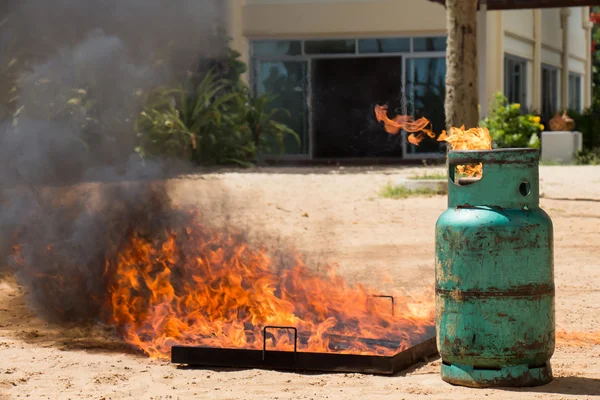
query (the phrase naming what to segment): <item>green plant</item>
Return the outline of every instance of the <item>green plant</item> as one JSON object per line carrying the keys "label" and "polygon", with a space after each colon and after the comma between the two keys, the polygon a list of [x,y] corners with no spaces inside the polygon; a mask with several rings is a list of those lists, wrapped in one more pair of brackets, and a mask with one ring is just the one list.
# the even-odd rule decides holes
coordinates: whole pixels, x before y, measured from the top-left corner
{"label": "green plant", "polygon": [[581,165],[600,165],[600,147],[595,147],[597,148],[587,149],[579,152],[576,156],[576,164]]}
{"label": "green plant", "polygon": [[506,97],[500,93],[497,93],[491,114],[486,118],[480,122],[480,126],[488,129],[492,138],[494,147],[507,148],[521,148],[526,147],[539,148],[540,144],[539,135],[545,128],[540,122],[540,117],[529,114],[521,114],[521,105],[517,103],[513,104],[509,104]]}
{"label": "green plant", "polygon": [[593,105],[582,112],[578,112],[575,110],[568,110],[568,114],[575,122],[575,130],[582,133],[583,145],[583,149],[591,149],[596,147],[600,147],[600,103]]}
{"label": "green plant", "polygon": [[244,124],[244,115],[237,112],[225,113],[236,107],[241,108],[245,101],[245,95],[237,91],[227,91],[227,80],[219,79],[215,71],[209,71],[195,88],[191,80],[179,88],[157,87],[149,93],[144,109],[136,122],[135,128],[141,141],[136,151],[144,157],[160,155],[190,159],[202,164],[210,164],[235,163],[244,165],[255,155],[255,149],[247,129],[234,129]]}
{"label": "green plant", "polygon": [[403,199],[415,196],[425,196],[430,197],[436,195],[444,194],[445,193],[429,188],[409,189],[403,186],[398,186],[388,183],[383,187],[379,193],[381,197],[395,199]]}
{"label": "green plant", "polygon": [[263,94],[250,97],[248,103],[248,109],[246,115],[246,120],[259,156],[266,154],[283,153],[284,149],[284,137],[287,135],[292,136],[300,146],[300,139],[297,133],[286,125],[276,121],[275,117],[279,114],[290,116],[290,113],[285,109],[269,107],[269,104],[277,97],[269,94]]}
{"label": "green plant", "polygon": [[278,122],[276,118],[287,111],[269,106],[274,97],[267,95],[251,96],[248,87],[238,78],[245,70],[245,65],[237,60],[239,53],[230,50],[226,59],[221,62],[212,62],[212,69],[200,76],[193,76],[180,88],[158,87],[151,91],[147,97],[144,108],[137,120],[135,128],[140,140],[136,150],[142,157],[165,156],[188,159],[201,164],[234,164],[248,167],[263,153],[283,152],[283,138],[289,135],[299,140],[298,135],[286,125]]}

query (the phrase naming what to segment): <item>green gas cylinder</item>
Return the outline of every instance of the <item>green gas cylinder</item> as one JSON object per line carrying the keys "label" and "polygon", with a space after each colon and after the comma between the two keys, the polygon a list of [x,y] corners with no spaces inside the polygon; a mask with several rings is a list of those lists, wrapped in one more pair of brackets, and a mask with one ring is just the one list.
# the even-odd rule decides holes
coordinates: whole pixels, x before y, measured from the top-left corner
{"label": "green gas cylinder", "polygon": [[[501,149],[481,151],[449,151],[448,156],[449,175],[448,190],[448,208],[439,218],[436,225],[436,322],[437,344],[442,361],[441,376],[445,382],[472,387],[533,386],[549,383],[553,379],[550,362],[555,346],[555,326],[553,262],[553,226],[550,218],[539,206],[539,182],[538,151],[534,149]],[[483,168],[480,180],[457,179],[456,166],[481,164]]]}

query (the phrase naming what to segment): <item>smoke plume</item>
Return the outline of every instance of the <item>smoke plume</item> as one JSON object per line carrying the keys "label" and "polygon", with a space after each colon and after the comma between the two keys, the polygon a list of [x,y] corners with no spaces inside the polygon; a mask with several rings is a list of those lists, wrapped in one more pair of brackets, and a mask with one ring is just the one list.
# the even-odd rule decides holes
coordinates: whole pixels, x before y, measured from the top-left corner
{"label": "smoke plume", "polygon": [[146,92],[156,85],[177,81],[197,68],[202,59],[220,57],[219,31],[222,19],[220,0],[10,0],[0,6],[0,185],[1,269],[12,268],[29,293],[33,306],[47,319],[63,321],[88,321],[98,318],[102,301],[105,259],[116,252],[132,229],[153,234],[160,231],[165,219],[178,218],[171,207],[165,178],[174,170],[179,171],[184,167],[173,161],[142,161],[133,151],[136,141],[133,124]]}

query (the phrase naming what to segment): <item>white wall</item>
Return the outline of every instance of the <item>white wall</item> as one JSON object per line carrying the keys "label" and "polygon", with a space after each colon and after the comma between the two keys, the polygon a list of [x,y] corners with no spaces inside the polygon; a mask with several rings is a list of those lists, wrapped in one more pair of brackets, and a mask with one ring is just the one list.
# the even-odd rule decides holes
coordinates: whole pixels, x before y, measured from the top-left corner
{"label": "white wall", "polygon": [[[503,52],[518,56],[528,60],[528,100],[534,100],[533,91],[541,90],[541,86],[533,80],[541,79],[541,74],[535,74],[532,70],[536,65],[546,64],[559,68],[559,88],[565,83],[561,81],[561,71],[564,67],[562,58],[563,50],[560,9],[541,9],[541,38],[536,40],[534,25],[535,19],[533,10],[511,10],[502,12]],[[587,32],[584,27],[587,16],[588,7],[572,7],[570,16],[568,18],[568,38],[569,56],[567,67],[569,71],[581,74],[584,82],[589,82],[588,62],[589,52],[589,45],[586,39]],[[540,60],[536,59],[535,51],[536,41],[541,39],[541,44]],[[582,104],[588,105],[582,90]],[[487,41],[498,41],[498,36]],[[561,100],[559,95],[559,107],[562,107]],[[540,106],[539,104],[531,104],[536,108]]]}
{"label": "white wall", "polygon": [[562,31],[560,19],[560,9],[554,8],[541,10],[542,16],[542,43],[543,47],[553,48],[562,53]]}
{"label": "white wall", "polygon": [[303,38],[320,37],[347,37],[383,35],[439,34],[446,32],[445,9],[442,5],[425,0],[258,0],[247,0],[243,14],[244,34],[249,37],[299,37]]}
{"label": "white wall", "polygon": [[534,39],[534,14],[533,10],[511,10],[503,12],[504,22],[504,28],[506,32],[509,32],[515,35],[532,40]]}

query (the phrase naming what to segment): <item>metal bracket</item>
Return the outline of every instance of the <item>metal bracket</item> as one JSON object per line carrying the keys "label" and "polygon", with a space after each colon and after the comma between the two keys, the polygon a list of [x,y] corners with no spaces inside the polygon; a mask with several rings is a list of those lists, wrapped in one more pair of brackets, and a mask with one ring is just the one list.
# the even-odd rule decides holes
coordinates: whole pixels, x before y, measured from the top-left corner
{"label": "metal bracket", "polygon": [[391,300],[391,313],[393,317],[395,314],[395,300],[393,296],[389,295],[373,295],[369,297],[372,298],[387,298]]}
{"label": "metal bracket", "polygon": [[294,358],[296,358],[297,354],[297,345],[298,333],[297,328],[293,327],[279,326],[265,326],[263,329],[263,340],[262,359],[264,362],[266,355],[266,351],[267,329],[280,329],[293,330],[294,332]]}

